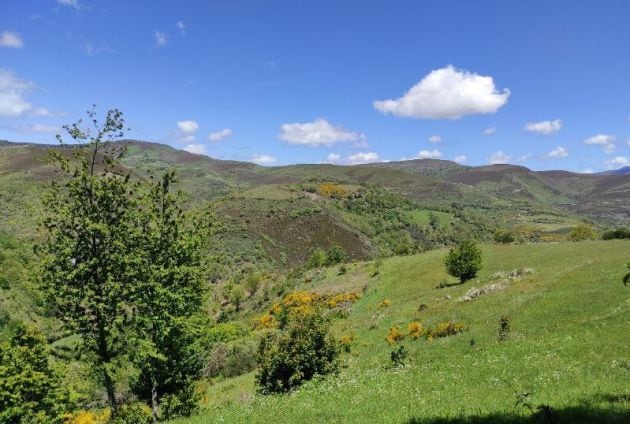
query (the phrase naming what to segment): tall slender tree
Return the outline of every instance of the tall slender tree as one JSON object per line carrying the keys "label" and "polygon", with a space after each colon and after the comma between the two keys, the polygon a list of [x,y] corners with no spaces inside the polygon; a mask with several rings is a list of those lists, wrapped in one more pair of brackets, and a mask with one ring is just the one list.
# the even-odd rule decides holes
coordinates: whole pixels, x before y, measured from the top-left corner
{"label": "tall slender tree", "polygon": [[178,410],[166,408],[165,417],[174,412],[184,414],[189,413],[194,404],[194,379],[200,375],[203,365],[199,354],[196,331],[195,319],[201,311],[203,296],[203,283],[201,272],[201,250],[205,225],[203,216],[195,221],[182,208],[181,192],[171,189],[176,177],[173,172],[168,172],[153,184],[145,198],[139,217],[143,270],[132,294],[134,317],[133,321],[135,342],[133,357],[140,373],[134,388],[137,394],[149,402],[152,408],[154,423],[158,418],[160,402],[164,399],[177,399]]}
{"label": "tall slender tree", "polygon": [[[82,121],[64,127],[75,145],[50,150],[50,156],[60,174],[60,179],[52,184],[44,199],[46,214],[43,224],[45,239],[37,249],[42,258],[39,276],[46,295],[67,331],[80,336],[82,352],[90,359],[100,375],[110,407],[115,415],[117,409],[114,377],[116,362],[124,350],[122,346],[123,325],[129,313],[128,298],[140,264],[135,262],[137,255],[129,254],[134,237],[134,212],[137,206],[133,195],[136,185],[130,178],[130,174],[118,164],[123,151],[120,144],[111,143],[124,134],[124,120],[120,110],[110,110],[102,123],[98,120],[95,108],[87,112],[90,129],[82,129]],[[64,145],[62,137],[57,135],[59,142]]]}

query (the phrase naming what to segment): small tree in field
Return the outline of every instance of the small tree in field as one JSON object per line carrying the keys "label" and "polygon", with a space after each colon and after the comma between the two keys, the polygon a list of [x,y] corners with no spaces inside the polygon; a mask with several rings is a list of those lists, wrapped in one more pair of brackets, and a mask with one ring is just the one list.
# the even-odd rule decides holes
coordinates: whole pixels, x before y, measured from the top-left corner
{"label": "small tree in field", "polygon": [[481,251],[472,240],[462,241],[458,246],[451,248],[444,260],[447,272],[452,276],[459,278],[461,283],[463,283],[475,277],[482,264]]}
{"label": "small tree in field", "polygon": [[590,240],[594,240],[598,238],[597,234],[593,228],[585,223],[582,223],[575,226],[571,231],[569,235],[570,240],[575,242],[582,241]]}
{"label": "small tree in field", "polygon": [[123,327],[129,310],[127,301],[138,269],[132,254],[135,228],[134,213],[136,206],[133,195],[136,184],[132,183],[129,174],[117,164],[123,150],[110,142],[123,135],[124,122],[121,111],[109,110],[103,123],[98,122],[94,109],[87,113],[92,125],[90,130],[80,129],[81,121],[64,127],[77,146],[70,148],[50,150],[51,158],[61,175],[60,182],[54,182],[43,200],[46,212],[43,224],[46,237],[37,250],[41,257],[41,269],[38,275],[44,292],[67,331],[80,335],[82,351],[95,367],[107,395],[108,402],[115,415],[117,409],[114,377],[117,360],[123,351]]}

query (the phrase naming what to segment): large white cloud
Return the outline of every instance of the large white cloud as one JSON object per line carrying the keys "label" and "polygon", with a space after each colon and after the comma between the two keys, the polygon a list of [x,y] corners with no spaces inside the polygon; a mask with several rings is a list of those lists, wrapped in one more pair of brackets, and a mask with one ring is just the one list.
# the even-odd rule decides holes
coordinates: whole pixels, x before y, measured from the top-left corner
{"label": "large white cloud", "polygon": [[379,155],[374,152],[360,152],[349,156],[348,158],[351,164],[363,164],[376,162],[380,161]]}
{"label": "large white cloud", "polygon": [[465,115],[486,114],[494,113],[507,102],[511,92],[507,88],[502,91],[497,91],[492,77],[479,75],[465,70],[459,70],[450,65],[444,68],[433,70],[401,97],[397,99],[374,101],[373,106],[382,113],[390,113],[396,116],[429,119],[458,119]]}
{"label": "large white cloud", "polygon": [[362,141],[365,137],[364,135],[346,130],[339,126],[332,125],[326,120],[321,117],[310,122],[300,123],[288,123],[284,124],[280,127],[281,131],[279,138],[287,143],[294,144],[312,146],[329,146],[339,142],[353,141],[358,142]]}
{"label": "large white cloud", "polygon": [[10,71],[0,68],[0,117],[17,117],[25,115],[44,116],[49,116],[51,113],[46,109],[41,107],[37,107],[32,104],[24,97],[35,88],[35,84],[29,81],[22,80],[13,75]]}
{"label": "large white cloud", "polygon": [[603,147],[605,153],[612,153],[615,149],[615,143],[616,137],[612,135],[602,134],[598,134],[589,138],[584,141],[585,144],[594,145],[598,145]]}
{"label": "large white cloud", "polygon": [[259,165],[271,165],[277,162],[277,158],[274,157],[269,155],[260,155],[256,154],[258,155],[253,155],[250,159],[250,161]]}
{"label": "large white cloud", "polygon": [[562,146],[558,146],[558,147],[550,151],[546,156],[548,158],[565,158],[569,156],[569,152],[563,147]]}
{"label": "large white cloud", "polygon": [[417,159],[438,159],[442,157],[442,153],[437,149],[435,149],[430,151],[428,150],[420,150],[416,156]]}
{"label": "large white cloud", "polygon": [[527,123],[524,127],[526,131],[534,132],[545,135],[548,135],[556,133],[563,127],[563,122],[559,119],[554,119],[556,120],[551,120],[535,122],[531,122]]}
{"label": "large white cloud", "polygon": [[500,150],[490,155],[487,159],[489,164],[505,164],[509,163],[512,159],[512,156],[504,153],[504,152]]}
{"label": "large white cloud", "polygon": [[209,133],[208,137],[209,141],[216,142],[222,141],[223,140],[233,135],[233,131],[229,128],[225,128],[223,129],[215,132]]}
{"label": "large white cloud", "polygon": [[15,32],[3,31],[0,35],[0,47],[16,48],[18,49],[23,47],[23,41],[19,34]]}
{"label": "large white cloud", "polygon": [[175,136],[176,140],[183,143],[193,143],[195,140],[195,135],[199,128],[199,126],[197,122],[193,120],[183,120],[177,122],[178,131]]}

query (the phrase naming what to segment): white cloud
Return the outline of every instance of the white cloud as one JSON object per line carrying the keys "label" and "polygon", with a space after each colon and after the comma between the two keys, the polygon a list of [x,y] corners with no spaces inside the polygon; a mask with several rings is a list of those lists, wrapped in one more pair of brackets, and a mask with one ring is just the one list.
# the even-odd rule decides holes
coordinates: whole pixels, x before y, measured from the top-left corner
{"label": "white cloud", "polygon": [[167,44],[168,42],[169,34],[165,33],[166,32],[155,31],[154,34],[155,43],[155,47],[159,47]]}
{"label": "white cloud", "polygon": [[399,98],[373,102],[373,106],[382,113],[391,113],[396,116],[429,119],[458,119],[466,115],[495,113],[499,108],[506,104],[511,92],[507,88],[501,92],[497,91],[492,77],[479,75],[465,70],[459,70],[451,65],[431,72]]}
{"label": "white cloud", "polygon": [[526,161],[530,159],[532,155],[529,153],[522,155],[515,158],[514,161],[518,163]]}
{"label": "white cloud", "polygon": [[81,6],[78,1],[79,0],[57,0],[57,3],[64,6],[72,7],[78,10]]}
{"label": "white cloud", "polygon": [[438,143],[443,141],[443,139],[441,136],[437,135],[433,135],[427,140],[431,143]]}
{"label": "white cloud", "polygon": [[186,27],[183,21],[179,20],[175,25],[175,27],[179,30],[181,35],[185,35],[186,29]]}
{"label": "white cloud", "polygon": [[331,164],[335,164],[339,163],[341,159],[341,155],[333,153],[330,153],[326,158],[326,162]]}
{"label": "white cloud", "polygon": [[616,156],[616,157],[612,159],[605,162],[609,167],[617,167],[630,166],[630,157],[622,156]]}
{"label": "white cloud", "polygon": [[616,137],[612,135],[601,134],[597,134],[589,138],[584,141],[585,144],[596,145],[603,146],[604,152],[608,154],[613,152],[616,147],[614,143],[616,139]]}
{"label": "white cloud", "polygon": [[438,159],[442,157],[442,153],[439,150],[435,149],[430,151],[428,150],[422,150],[417,154],[415,158],[420,159]]}
{"label": "white cloud", "polygon": [[593,174],[594,172],[592,168],[587,168],[585,169],[581,170],[583,171],[578,171],[579,173],[588,174]]}
{"label": "white cloud", "polygon": [[178,128],[184,133],[189,134],[194,134],[199,128],[199,126],[197,122],[193,120],[181,120],[183,121],[178,121],[177,124]]}
{"label": "white cloud", "polygon": [[62,129],[60,126],[35,123],[37,124],[13,125],[4,125],[3,127],[15,132],[27,134],[28,133],[60,133]]}
{"label": "white cloud", "polygon": [[19,49],[23,47],[23,41],[19,34],[15,32],[3,31],[0,35],[0,47],[16,48]]}
{"label": "white cloud", "polygon": [[273,164],[277,162],[277,158],[274,157],[269,155],[253,155],[250,159],[250,161],[259,165],[269,165]]}
{"label": "white cloud", "polygon": [[467,157],[464,155],[460,155],[453,158],[453,161],[459,164],[464,163],[467,161]]}
{"label": "white cloud", "polygon": [[204,155],[206,154],[206,150],[205,145],[192,143],[193,144],[189,144],[182,149],[184,150],[191,153],[199,155]]}
{"label": "white cloud", "polygon": [[223,140],[233,135],[233,131],[232,130],[228,128],[224,128],[224,129],[214,132],[209,133],[208,136],[209,141],[216,142],[222,141]]}
{"label": "white cloud", "polygon": [[290,123],[284,124],[280,127],[281,131],[279,138],[284,141],[293,144],[312,146],[329,146],[339,142],[351,141],[360,142],[364,140],[365,136],[355,132],[348,131],[339,126],[332,125],[326,119],[318,118],[311,122],[301,123]]}
{"label": "white cloud", "polygon": [[183,120],[177,122],[178,132],[175,137],[179,142],[188,143],[192,143],[195,139],[195,135],[199,128],[199,126],[197,122],[193,120]]}
{"label": "white cloud", "polygon": [[488,135],[486,136],[492,135],[496,133],[498,129],[497,127],[491,127],[484,129],[482,132],[483,135]]}
{"label": "white cloud", "polygon": [[512,158],[512,156],[506,154],[502,151],[500,150],[490,155],[487,159],[489,164],[504,164],[509,163]]}
{"label": "white cloud", "polygon": [[118,52],[117,51],[106,44],[95,45],[91,43],[88,42],[84,44],[84,48],[86,52],[89,56],[94,56],[98,55],[102,53],[114,54]]}
{"label": "white cloud", "polygon": [[351,164],[364,164],[369,163],[378,162],[380,159],[378,154],[374,152],[360,152],[349,156],[348,158]]}
{"label": "white cloud", "polygon": [[564,147],[560,146],[550,151],[546,156],[546,158],[565,158],[569,156],[569,153]]}
{"label": "white cloud", "polygon": [[25,115],[44,116],[48,116],[52,114],[46,109],[41,107],[37,107],[31,104],[24,96],[32,91],[35,87],[34,83],[17,78],[8,70],[0,68],[0,117],[17,117]]}
{"label": "white cloud", "polygon": [[535,122],[530,122],[525,125],[524,129],[530,132],[534,132],[545,135],[548,135],[556,133],[563,127],[563,123],[561,119],[557,119],[552,121],[551,120]]}

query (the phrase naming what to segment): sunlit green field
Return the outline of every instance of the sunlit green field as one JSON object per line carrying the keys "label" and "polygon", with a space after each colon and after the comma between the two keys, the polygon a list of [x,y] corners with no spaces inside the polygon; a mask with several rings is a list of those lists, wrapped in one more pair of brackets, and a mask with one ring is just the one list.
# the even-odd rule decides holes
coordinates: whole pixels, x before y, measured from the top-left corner
{"label": "sunlit green field", "polygon": [[[208,389],[205,409],[197,416],[177,423],[239,422],[256,423],[302,423],[527,422],[630,422],[630,287],[624,287],[621,280],[627,270],[624,264],[630,260],[630,241],[484,246],[484,267],[478,279],[459,285],[437,288],[440,282],[455,283],[445,272],[442,263],[445,250],[385,260],[374,277],[374,264],[353,264],[346,275],[338,276],[334,268],[316,285],[333,288],[365,287],[365,295],[355,305],[349,318],[334,322],[335,335],[353,334],[358,338],[350,354],[344,354],[345,367],[338,376],[310,382],[289,395],[263,396],[255,394],[254,375],[250,374],[216,384]],[[405,333],[409,322],[418,321],[429,327],[445,319],[463,321],[470,329],[461,334],[433,341],[407,339],[402,342],[410,353],[406,367],[390,367],[390,347],[385,340],[390,327],[397,324]],[[534,272],[498,291],[461,303],[458,298],[471,287],[492,283],[495,272],[531,267]],[[499,318],[504,315],[511,319],[511,331],[506,341],[497,341]],[[385,299],[391,300],[389,308],[377,306]],[[419,304],[427,304],[427,309],[419,311]]]}

